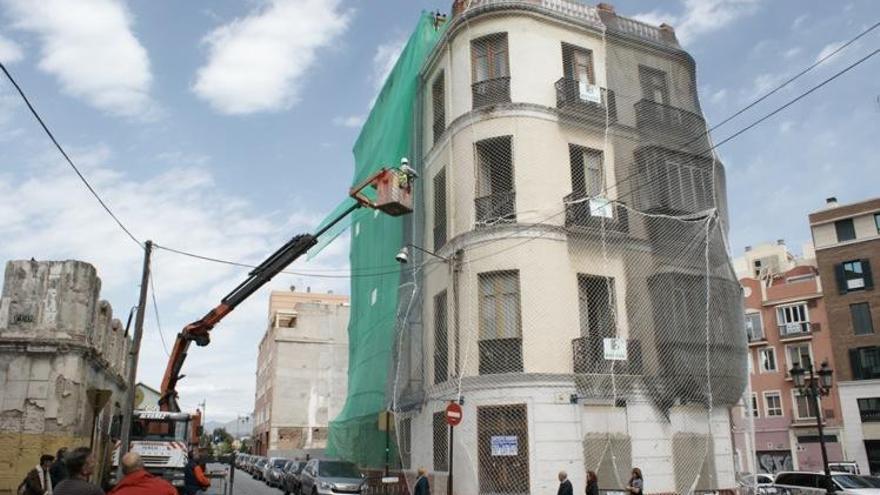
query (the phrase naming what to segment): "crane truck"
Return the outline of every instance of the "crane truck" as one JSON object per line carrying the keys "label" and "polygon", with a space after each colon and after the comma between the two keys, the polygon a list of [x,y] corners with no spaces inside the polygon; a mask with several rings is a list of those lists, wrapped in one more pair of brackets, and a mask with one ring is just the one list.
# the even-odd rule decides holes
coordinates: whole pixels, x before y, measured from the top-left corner
{"label": "crane truck", "polygon": [[[190,414],[179,410],[177,384],[184,376],[181,372],[191,344],[202,347],[210,344],[210,332],[222,319],[279,273],[317,244],[320,237],[351,213],[362,207],[372,208],[393,216],[401,216],[412,212],[412,186],[418,174],[409,166],[407,158],[402,158],[400,168],[382,168],[350,189],[349,195],[356,201],[314,233],[296,235],[252,270],[244,280],[203,317],[187,325],[177,335],[167,363],[160,389],[159,411],[135,411],[133,415],[129,449],[140,454],[147,470],[179,487],[183,486],[183,471],[188,462],[188,449],[198,446],[201,413]],[[121,449],[117,446],[113,456],[113,465],[117,467]]]}

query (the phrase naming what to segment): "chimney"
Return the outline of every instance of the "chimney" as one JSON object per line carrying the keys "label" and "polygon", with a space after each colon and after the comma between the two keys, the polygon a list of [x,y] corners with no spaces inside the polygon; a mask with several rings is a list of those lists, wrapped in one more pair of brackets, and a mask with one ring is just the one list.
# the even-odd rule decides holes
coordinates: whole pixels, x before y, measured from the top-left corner
{"label": "chimney", "polygon": [[294,285],[290,285],[290,290],[291,292],[295,292],[296,290],[296,286]]}
{"label": "chimney", "polygon": [[328,294],[332,295],[334,293],[333,290],[328,290]]}
{"label": "chimney", "polygon": [[310,286],[307,286],[306,291],[306,293],[310,293],[311,291],[311,290]]}
{"label": "chimney", "polygon": [[615,14],[615,9],[613,5],[609,3],[602,2],[598,4],[597,5],[597,9],[602,12],[610,14]]}
{"label": "chimney", "polygon": [[749,246],[745,246],[745,252],[750,252],[752,250],[752,246],[748,245]]}
{"label": "chimney", "polygon": [[777,245],[782,246],[786,245],[785,244],[785,240],[783,239],[777,239]]}
{"label": "chimney", "polygon": [[826,206],[832,208],[836,207],[838,206],[838,202],[836,197],[833,196],[831,197],[826,198]]}

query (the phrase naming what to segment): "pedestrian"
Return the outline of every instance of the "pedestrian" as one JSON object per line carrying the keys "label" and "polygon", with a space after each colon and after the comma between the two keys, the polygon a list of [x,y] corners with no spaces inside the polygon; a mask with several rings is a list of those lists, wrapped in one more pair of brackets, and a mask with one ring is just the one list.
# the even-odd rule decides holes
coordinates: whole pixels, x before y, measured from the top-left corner
{"label": "pedestrian", "polygon": [[67,452],[67,447],[63,447],[57,450],[55,459],[50,468],[50,474],[52,486],[58,486],[62,481],[68,477],[66,468],[64,464],[64,457]]}
{"label": "pedestrian", "polygon": [[147,472],[144,468],[143,460],[139,454],[135,452],[127,452],[122,459],[122,470],[124,477],[120,481],[109,493],[112,495],[177,495],[177,491],[172,485],[162,478],[153,475]]}
{"label": "pedestrian", "polygon": [[210,487],[211,483],[209,479],[205,476],[201,461],[201,457],[200,453],[197,449],[193,449],[191,453],[190,458],[184,470],[184,486],[181,492],[185,495],[196,495],[200,492]]}
{"label": "pedestrian", "polygon": [[633,467],[631,477],[629,483],[626,489],[630,494],[635,495],[643,495],[643,479],[641,470],[637,467]]}
{"label": "pedestrian", "polygon": [[54,490],[54,495],[104,495],[104,492],[96,485],[87,481],[94,471],[96,462],[94,457],[90,448],[86,447],[80,447],[68,452],[65,456],[65,466],[68,474],[68,478],[62,481]]}
{"label": "pedestrian", "polygon": [[45,454],[40,457],[39,464],[29,471],[25,478],[19,486],[18,493],[22,495],[52,495],[53,491],[53,487],[49,470],[54,458],[51,455]]}
{"label": "pedestrian", "polygon": [[418,476],[416,480],[413,492],[413,495],[430,495],[431,491],[429,481],[426,474],[426,469],[423,467],[419,467],[417,473],[418,471]]}
{"label": "pedestrian", "polygon": [[558,478],[560,483],[557,495],[573,495],[573,487],[571,483],[568,479],[567,473],[564,471],[560,471],[558,474]]}
{"label": "pedestrian", "polygon": [[595,472],[590,469],[587,473],[586,495],[599,495],[598,481],[597,476]]}

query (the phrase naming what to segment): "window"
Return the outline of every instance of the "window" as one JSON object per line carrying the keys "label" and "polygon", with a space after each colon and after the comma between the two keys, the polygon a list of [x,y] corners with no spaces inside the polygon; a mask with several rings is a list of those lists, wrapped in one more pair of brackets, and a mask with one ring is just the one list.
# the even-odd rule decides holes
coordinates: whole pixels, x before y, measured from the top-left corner
{"label": "window", "polygon": [[445,75],[442,70],[436,77],[432,85],[433,133],[433,143],[437,143],[444,132],[446,124],[445,119]]}
{"label": "window", "polygon": [[447,381],[449,376],[448,371],[448,340],[447,293],[445,290],[434,296],[434,383],[439,384]]}
{"label": "window", "polygon": [[562,50],[565,78],[589,84],[595,84],[592,53],[590,50],[563,43]]}
{"label": "window", "polygon": [[507,33],[496,33],[472,41],[471,45],[472,51],[472,84],[473,108],[510,101],[510,95]]}
{"label": "window", "polygon": [[760,412],[759,405],[756,393],[751,393],[751,411],[752,417],[756,418],[760,417]]}
{"label": "window", "polygon": [[519,275],[517,271],[479,273],[479,288],[480,292],[479,313],[480,360],[479,364],[480,374],[488,374],[518,372],[522,371],[521,316],[520,312]]}
{"label": "window", "polygon": [[814,402],[810,397],[800,394],[797,390],[792,390],[793,401],[795,405],[795,414],[797,419],[810,419],[818,417]]}
{"label": "window", "polygon": [[597,338],[602,344],[600,339],[615,336],[615,327],[613,305],[616,304],[614,278],[578,274],[578,283],[579,307],[581,336],[591,336]]}
{"label": "window", "polygon": [[602,175],[603,177],[603,155],[602,151],[591,149],[576,145],[569,145],[570,160],[572,183],[572,190],[576,198],[600,196],[602,194],[603,186]]}
{"label": "window", "polygon": [[854,226],[853,219],[850,218],[834,222],[838,242],[843,242],[856,239],[856,236]]}
{"label": "window", "polygon": [[880,348],[872,346],[868,347],[853,348],[849,350],[851,368],[854,379],[858,380],[873,379],[880,378]]}
{"label": "window", "polygon": [[873,279],[870,264],[866,258],[859,260],[852,260],[836,265],[835,269],[839,292],[843,294],[848,292],[873,288]]}
{"label": "window", "polygon": [[795,305],[781,306],[777,307],[777,323],[780,337],[784,337],[806,333],[810,331],[808,308],[806,303],[800,303]]}
{"label": "window", "polygon": [[515,209],[514,181],[511,144],[512,136],[503,136],[484,140],[476,142],[477,180],[476,219],[478,225],[482,225],[500,222],[511,222],[516,220]]}
{"label": "window", "polygon": [[676,211],[695,212],[704,210],[712,206],[712,200],[713,196],[711,170],[687,161],[683,158],[668,158],[659,163],[650,164],[645,182],[653,190],[656,206]]}
{"label": "window", "polygon": [[747,313],[745,316],[745,324],[749,342],[765,340],[760,313]]}
{"label": "window", "polygon": [[448,424],[446,423],[445,412],[438,412],[433,414],[432,420],[433,438],[433,456],[434,470],[441,472],[448,471]]}
{"label": "window", "polygon": [[765,413],[767,417],[783,417],[783,409],[781,399],[781,394],[777,390],[772,392],[763,392],[765,407]]}
{"label": "window", "polygon": [[876,422],[880,421],[880,397],[874,397],[872,398],[859,398],[857,401],[862,423],[863,422]]}
{"label": "window", "polygon": [[875,227],[876,227],[878,233],[880,233],[880,213],[875,213],[874,216]]}
{"label": "window", "polygon": [[775,350],[773,347],[767,347],[759,350],[759,356],[760,372],[776,372],[777,368]]}
{"label": "window", "polygon": [[434,217],[433,238],[433,246],[435,251],[440,249],[445,245],[447,240],[446,225],[447,216],[446,179],[445,169],[442,169],[434,176],[433,183]]}
{"label": "window", "polygon": [[641,65],[639,67],[639,77],[642,89],[642,97],[647,100],[663,104],[669,104],[669,90],[665,71]]}
{"label": "window", "polygon": [[748,373],[750,374],[754,373],[754,368],[752,354],[751,350],[750,349],[747,353],[747,365]]}
{"label": "window", "polygon": [[813,362],[810,343],[804,343],[800,344],[786,346],[786,350],[789,368],[790,369],[796,366],[800,368],[805,368]]}
{"label": "window", "polygon": [[863,302],[861,303],[851,304],[850,309],[854,334],[857,335],[866,335],[871,334],[874,332],[870,307],[868,302]]}

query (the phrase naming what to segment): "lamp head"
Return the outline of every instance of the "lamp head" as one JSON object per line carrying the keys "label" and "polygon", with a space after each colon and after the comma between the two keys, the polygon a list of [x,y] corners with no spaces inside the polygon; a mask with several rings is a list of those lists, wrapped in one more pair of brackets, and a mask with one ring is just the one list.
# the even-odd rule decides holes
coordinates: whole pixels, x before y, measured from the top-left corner
{"label": "lamp head", "polygon": [[400,250],[395,257],[395,259],[398,263],[403,264],[404,264],[408,263],[409,259],[408,250],[406,246],[404,246]]}

